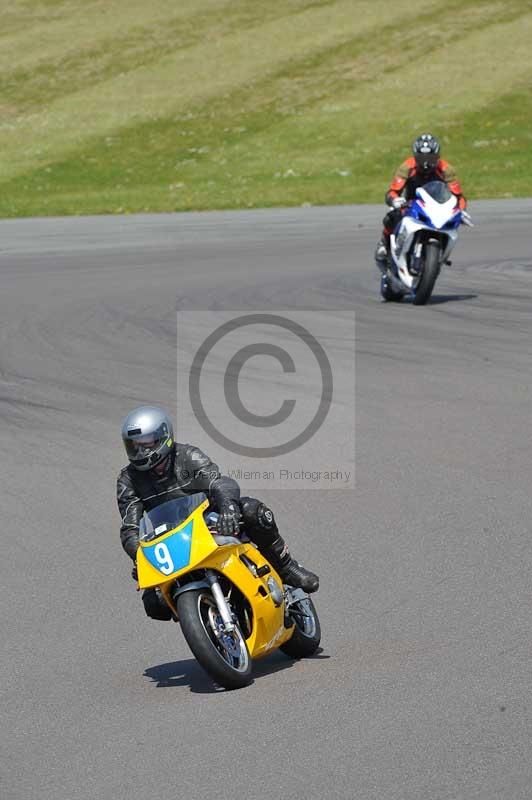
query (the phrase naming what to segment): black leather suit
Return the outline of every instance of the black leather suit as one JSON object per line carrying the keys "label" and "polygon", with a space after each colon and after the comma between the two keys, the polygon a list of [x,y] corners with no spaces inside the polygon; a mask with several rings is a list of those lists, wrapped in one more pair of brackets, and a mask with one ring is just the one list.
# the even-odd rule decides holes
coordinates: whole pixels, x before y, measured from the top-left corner
{"label": "black leather suit", "polygon": [[[153,471],[139,471],[128,465],[121,470],[117,482],[117,501],[122,520],[120,535],[124,549],[134,561],[139,544],[139,524],[144,512],[172,499],[203,491],[210,499],[213,510],[218,510],[226,503],[236,503],[242,514],[244,532],[259,548],[270,561],[281,566],[289,557],[288,550],[279,534],[272,512],[259,500],[249,497],[240,497],[240,487],[234,479],[221,475],[218,466],[199,449],[191,445],[175,443],[174,448],[164,474],[160,477]],[[143,598],[147,614],[159,619],[166,618],[157,616],[157,602],[154,609],[155,590],[145,590]]]}

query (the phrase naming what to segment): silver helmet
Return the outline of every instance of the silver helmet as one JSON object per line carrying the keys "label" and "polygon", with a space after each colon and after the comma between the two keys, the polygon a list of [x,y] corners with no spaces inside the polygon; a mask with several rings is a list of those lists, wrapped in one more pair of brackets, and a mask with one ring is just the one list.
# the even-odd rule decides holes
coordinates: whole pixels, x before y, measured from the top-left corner
{"label": "silver helmet", "polygon": [[147,471],[154,467],[168,456],[174,443],[172,422],[164,410],[154,406],[142,406],[130,412],[124,421],[122,428],[122,437],[128,458],[133,467],[141,471]]}

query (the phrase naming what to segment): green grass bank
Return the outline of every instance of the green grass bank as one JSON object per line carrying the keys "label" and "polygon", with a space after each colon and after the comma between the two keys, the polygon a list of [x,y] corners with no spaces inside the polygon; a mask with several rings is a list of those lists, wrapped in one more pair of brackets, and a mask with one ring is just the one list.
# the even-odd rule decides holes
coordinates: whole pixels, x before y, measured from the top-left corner
{"label": "green grass bank", "polygon": [[247,0],[132,0],[15,0],[2,4],[0,35],[0,217],[186,210],[382,201],[386,184],[416,134],[427,129],[442,138],[444,156],[456,166],[469,198],[532,195],[532,0],[425,0],[424,5],[376,0],[270,0],[265,4]]}

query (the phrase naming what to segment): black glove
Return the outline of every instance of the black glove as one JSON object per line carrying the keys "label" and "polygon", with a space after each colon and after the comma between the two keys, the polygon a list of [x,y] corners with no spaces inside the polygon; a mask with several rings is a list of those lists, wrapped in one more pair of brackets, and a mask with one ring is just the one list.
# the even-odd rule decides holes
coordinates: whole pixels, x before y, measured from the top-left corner
{"label": "black glove", "polygon": [[220,535],[229,536],[236,536],[239,532],[239,524],[241,517],[240,509],[236,503],[230,502],[221,507],[217,523],[217,530]]}
{"label": "black glove", "polygon": [[138,578],[137,565],[135,564],[132,569],[131,575],[133,580],[137,582],[138,582]]}

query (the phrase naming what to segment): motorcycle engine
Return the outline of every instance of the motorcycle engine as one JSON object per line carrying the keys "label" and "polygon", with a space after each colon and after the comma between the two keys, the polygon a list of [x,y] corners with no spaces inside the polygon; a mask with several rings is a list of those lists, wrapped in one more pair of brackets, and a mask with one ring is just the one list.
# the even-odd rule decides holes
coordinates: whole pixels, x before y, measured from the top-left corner
{"label": "motorcycle engine", "polygon": [[267,584],[270,591],[271,596],[275,606],[278,607],[282,605],[284,598],[284,594],[282,590],[276,582],[274,578],[270,576],[267,580]]}

